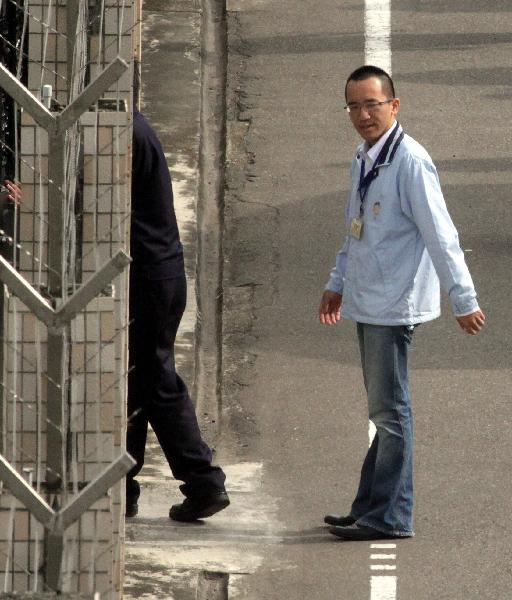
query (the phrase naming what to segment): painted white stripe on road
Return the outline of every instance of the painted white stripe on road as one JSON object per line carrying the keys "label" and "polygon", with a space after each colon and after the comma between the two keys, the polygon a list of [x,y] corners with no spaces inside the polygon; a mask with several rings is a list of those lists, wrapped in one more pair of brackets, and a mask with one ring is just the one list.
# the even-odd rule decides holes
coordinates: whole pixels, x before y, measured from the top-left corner
{"label": "painted white stripe on road", "polygon": [[391,56],[391,0],[365,0],[365,64],[369,64],[377,66],[391,74],[392,65]]}
{"label": "painted white stripe on road", "polygon": [[396,558],[396,554],[371,554],[370,557],[371,560],[395,560]]}
{"label": "painted white stripe on road", "polygon": [[376,433],[376,428],[373,422],[370,419],[369,424],[369,445],[370,447],[372,443]]}
{"label": "painted white stripe on road", "polygon": [[[392,71],[391,40],[391,0],[365,0],[365,11],[364,15],[365,31],[365,51],[364,62],[381,68],[391,75]],[[371,575],[371,600],[396,600],[397,576],[375,576]],[[396,565],[369,565],[372,571],[396,570]],[[376,431],[374,424],[370,420],[369,427],[369,445],[373,441]],[[371,548],[396,548],[396,544],[371,544]],[[386,555],[371,554],[371,560],[382,560]],[[389,555],[390,560],[396,560],[396,554]]]}
{"label": "painted white stripe on road", "polygon": [[397,588],[397,576],[372,576],[371,581],[371,600],[395,600]]}

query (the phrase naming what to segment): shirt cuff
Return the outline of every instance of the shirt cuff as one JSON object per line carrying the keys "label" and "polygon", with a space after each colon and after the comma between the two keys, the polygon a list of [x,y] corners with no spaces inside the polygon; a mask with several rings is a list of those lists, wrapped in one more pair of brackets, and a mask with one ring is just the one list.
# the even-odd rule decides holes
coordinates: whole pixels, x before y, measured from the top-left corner
{"label": "shirt cuff", "polygon": [[343,284],[339,285],[339,284],[336,280],[331,278],[328,282],[325,287],[325,291],[331,291],[339,294],[342,295],[343,291]]}
{"label": "shirt cuff", "polygon": [[478,310],[479,310],[477,298],[475,290],[471,289],[463,293],[454,293],[450,296],[452,307],[452,312],[456,317],[469,315]]}
{"label": "shirt cuff", "polygon": [[475,312],[480,310],[480,309],[477,303],[476,308],[467,311],[461,312],[454,312],[455,317],[462,317],[467,316],[474,313]]}

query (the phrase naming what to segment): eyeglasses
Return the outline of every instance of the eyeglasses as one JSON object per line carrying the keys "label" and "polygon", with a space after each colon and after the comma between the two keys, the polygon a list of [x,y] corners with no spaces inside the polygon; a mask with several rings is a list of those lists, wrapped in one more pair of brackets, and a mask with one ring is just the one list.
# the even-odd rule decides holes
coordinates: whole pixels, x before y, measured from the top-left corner
{"label": "eyeglasses", "polygon": [[351,113],[356,113],[360,111],[364,108],[365,112],[372,113],[376,111],[382,106],[391,102],[395,99],[389,99],[384,101],[371,101],[360,103],[351,103],[343,107],[349,115]]}

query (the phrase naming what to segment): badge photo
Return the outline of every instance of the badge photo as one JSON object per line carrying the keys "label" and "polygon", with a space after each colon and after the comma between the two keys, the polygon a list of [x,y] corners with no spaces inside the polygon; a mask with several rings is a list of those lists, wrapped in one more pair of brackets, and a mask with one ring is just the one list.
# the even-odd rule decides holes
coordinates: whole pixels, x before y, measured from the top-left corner
{"label": "badge photo", "polygon": [[356,239],[360,240],[362,234],[363,222],[361,218],[355,217],[354,217],[351,222],[350,229],[350,235]]}

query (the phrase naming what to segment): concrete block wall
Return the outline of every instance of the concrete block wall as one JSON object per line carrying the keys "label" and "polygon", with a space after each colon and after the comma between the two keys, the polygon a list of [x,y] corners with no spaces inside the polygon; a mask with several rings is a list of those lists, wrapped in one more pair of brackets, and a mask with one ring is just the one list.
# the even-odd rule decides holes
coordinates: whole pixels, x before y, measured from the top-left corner
{"label": "concrete block wall", "polygon": [[[54,502],[64,505],[72,499],[80,487],[95,478],[124,450],[126,378],[127,372],[127,276],[126,272],[72,321],[70,332],[68,381],[70,390],[66,411],[65,439],[67,456],[67,485],[62,493],[49,493],[45,487],[46,435],[51,425],[46,419],[47,369],[46,329],[20,301],[8,293],[4,298],[3,368],[0,407],[0,450],[26,478],[32,478],[33,484],[50,505]],[[122,101],[121,111],[102,111],[96,107],[83,114],[78,125],[82,144],[81,205],[75,216],[80,277],[74,284],[75,290],[120,249],[129,250],[131,139],[131,96],[132,72],[131,68],[103,97]],[[124,483],[119,483],[89,509],[65,534],[65,554],[61,592],[91,597],[98,591],[101,599],[122,597],[124,514]],[[48,135],[25,111],[22,115],[19,151],[20,177],[23,188],[23,202],[18,209],[19,229],[13,241],[19,248],[19,273],[44,295],[48,282],[48,185],[52,175],[48,171]],[[0,483],[0,591],[51,593],[44,584],[44,530],[22,505]],[[65,0],[30,1],[28,23],[28,88],[39,98],[42,83],[52,85],[55,99],[63,106],[67,101],[67,17]],[[138,9],[130,1],[106,0],[104,14],[94,11],[102,2],[90,2],[87,68],[89,80],[93,80],[119,53],[129,64],[133,55],[133,34]]]}
{"label": "concrete block wall", "polygon": [[[74,593],[78,590],[89,593],[91,600],[97,591],[101,598],[119,598],[119,585],[114,578],[118,577],[114,562],[115,556],[113,545],[114,516],[112,512],[112,502],[109,496],[95,503],[66,533],[66,546],[65,565],[63,571],[63,588]],[[8,494],[1,494],[0,499],[0,550],[3,562],[8,558],[8,568],[0,571],[0,589],[9,589],[19,592],[36,590],[42,592],[49,592],[44,583],[43,573],[45,558],[43,527],[35,520],[21,503]]]}
{"label": "concrete block wall", "polygon": [[[54,96],[58,102],[65,105],[67,101],[67,11],[66,0],[31,0],[29,6],[28,87],[38,97],[42,86],[49,83],[55,92]],[[131,61],[133,54],[133,38],[134,24],[137,20],[135,2],[118,0],[105,0],[103,4],[104,12],[100,11],[102,2],[89,2],[88,59],[91,80],[95,78],[103,68],[119,55],[127,61]],[[110,88],[108,94],[118,93],[128,96],[131,92],[132,77],[128,71],[118,82]]]}
{"label": "concrete block wall", "polygon": [[38,98],[42,85],[52,85],[54,96],[60,103],[65,104],[67,99],[67,15],[65,2],[41,2],[30,2],[28,8],[29,16],[28,23],[29,27],[28,36],[28,87]]}
{"label": "concrete block wall", "polygon": [[[77,225],[82,243],[77,252],[82,258],[81,265],[84,282],[94,273],[119,249],[125,247],[129,226],[127,202],[129,194],[131,131],[129,114],[125,112],[91,112],[84,113],[80,120],[81,129],[84,142],[83,165],[83,207],[77,216],[79,220]],[[26,112],[22,114],[21,125],[20,177],[23,188],[23,201],[19,209],[20,272],[34,285],[46,286],[48,282],[48,249],[47,245],[48,225],[48,135]]]}
{"label": "concrete block wall", "polygon": [[84,199],[83,220],[82,267],[85,280],[112,256],[114,248],[119,249],[127,238],[127,230],[129,222],[126,204],[129,193],[129,173],[131,166],[128,152],[131,145],[131,131],[130,122],[126,113],[109,112],[91,113],[83,114],[81,121],[84,138]]}

